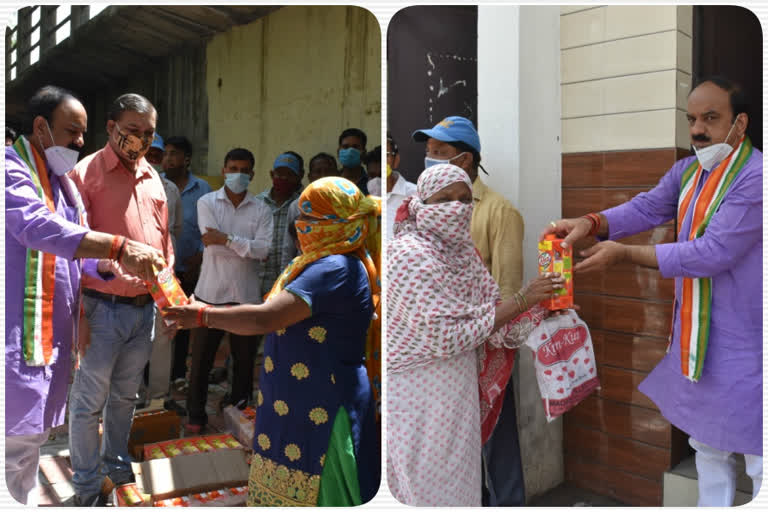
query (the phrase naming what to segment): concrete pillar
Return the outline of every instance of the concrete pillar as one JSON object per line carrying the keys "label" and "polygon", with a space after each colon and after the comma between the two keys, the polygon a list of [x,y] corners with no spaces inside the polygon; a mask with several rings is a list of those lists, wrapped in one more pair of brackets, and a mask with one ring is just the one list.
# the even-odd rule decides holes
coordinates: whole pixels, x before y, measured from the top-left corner
{"label": "concrete pillar", "polygon": [[[491,176],[480,175],[487,184],[510,201],[522,214],[525,224],[525,236],[523,244],[525,282],[536,276],[537,235],[550,220],[559,218],[561,213],[561,192],[559,8],[555,6],[480,6],[478,10],[478,126],[482,143],[482,159]],[[562,421],[547,424],[534,371],[532,352],[524,346],[519,353],[514,375],[518,425],[527,498],[539,495],[563,482]]]}

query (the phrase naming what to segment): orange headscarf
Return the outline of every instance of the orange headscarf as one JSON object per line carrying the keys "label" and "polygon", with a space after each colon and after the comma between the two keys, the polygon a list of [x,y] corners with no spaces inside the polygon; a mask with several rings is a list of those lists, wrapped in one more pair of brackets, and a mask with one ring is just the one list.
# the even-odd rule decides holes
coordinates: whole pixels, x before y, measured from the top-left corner
{"label": "orange headscarf", "polygon": [[307,265],[328,255],[353,253],[362,261],[368,274],[375,314],[369,328],[366,346],[366,364],[375,399],[379,403],[381,375],[380,355],[381,339],[380,271],[381,259],[381,200],[372,196],[367,197],[350,181],[340,177],[326,177],[313,182],[305,188],[298,201],[298,205],[303,218],[295,222],[302,255],[295,257],[278,278],[265,300],[271,299],[302,272]]}

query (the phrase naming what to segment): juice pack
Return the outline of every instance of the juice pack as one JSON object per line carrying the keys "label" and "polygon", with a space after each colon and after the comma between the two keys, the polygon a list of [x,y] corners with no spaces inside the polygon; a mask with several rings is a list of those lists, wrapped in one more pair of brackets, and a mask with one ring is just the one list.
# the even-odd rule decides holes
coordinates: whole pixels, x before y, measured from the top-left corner
{"label": "juice pack", "polygon": [[115,488],[116,506],[122,507],[127,506],[142,506],[145,502],[144,498],[137,488],[135,483],[125,485]]}
{"label": "juice pack", "polygon": [[541,302],[542,306],[547,308],[552,311],[573,308],[573,259],[571,247],[561,247],[562,240],[553,235],[547,235],[543,241],[539,242],[538,247],[539,252],[538,261],[539,275],[549,272],[556,272],[561,274],[565,279],[564,287],[558,290],[553,290],[555,297]]}
{"label": "juice pack", "polygon": [[163,452],[170,458],[178,456],[184,454],[180,448],[175,440],[171,440],[173,441],[169,441],[158,443]]}
{"label": "juice pack", "polygon": [[213,449],[228,449],[233,448],[237,449],[241,449],[244,447],[230,434],[226,434],[222,435],[216,435],[206,436],[205,440],[215,448]]}
{"label": "juice pack", "polygon": [[[155,277],[153,281],[147,283],[148,289],[156,303],[161,316],[165,316],[164,308],[170,306],[186,305],[190,302],[182,289],[171,268],[167,267],[160,269],[153,267],[155,272]],[[174,322],[165,321],[168,326]]]}
{"label": "juice pack", "polygon": [[148,444],[144,446],[144,459],[149,460],[167,458],[167,456],[160,446],[156,444]]}

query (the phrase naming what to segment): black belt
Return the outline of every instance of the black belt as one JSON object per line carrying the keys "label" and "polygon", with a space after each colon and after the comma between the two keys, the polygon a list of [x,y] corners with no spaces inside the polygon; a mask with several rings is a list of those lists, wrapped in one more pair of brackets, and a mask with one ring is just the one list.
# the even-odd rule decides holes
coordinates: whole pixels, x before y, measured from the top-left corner
{"label": "black belt", "polygon": [[153,302],[153,298],[150,294],[146,294],[133,297],[122,296],[102,293],[91,289],[84,289],[83,294],[90,297],[113,303],[127,304],[139,307],[142,307]]}

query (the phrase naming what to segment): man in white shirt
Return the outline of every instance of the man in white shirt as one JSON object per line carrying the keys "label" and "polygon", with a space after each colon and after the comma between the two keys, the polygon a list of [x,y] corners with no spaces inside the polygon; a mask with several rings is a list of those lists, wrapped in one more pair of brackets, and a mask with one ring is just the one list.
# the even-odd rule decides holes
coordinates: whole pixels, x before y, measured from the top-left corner
{"label": "man in white shirt", "polygon": [[[253,177],[254,157],[250,151],[238,148],[230,151],[226,156],[222,173],[226,179],[223,188],[202,196],[197,203],[199,225],[205,247],[200,275],[195,291],[196,300],[213,305],[233,305],[246,303],[261,304],[264,292],[261,288],[261,264],[267,257],[272,242],[273,220],[270,208],[246,190]],[[191,333],[192,359],[187,405],[189,420],[186,433],[198,433],[207,422],[205,407],[207,399],[208,376],[214,362],[216,352],[225,331],[202,326]],[[230,392],[230,403],[244,407],[250,399],[252,390],[254,359],[261,336],[241,336],[229,333],[233,368],[232,388]]]}
{"label": "man in white shirt", "polygon": [[[386,175],[387,195],[386,193],[387,206],[386,210],[387,214],[385,233],[385,237],[387,241],[392,240],[393,236],[394,223],[397,210],[406,198],[412,195],[416,194],[416,185],[406,180],[395,170],[399,168],[400,160],[398,148],[389,131],[387,134],[387,171]],[[382,178],[372,179],[369,183],[369,189],[372,195],[382,195],[381,192]]]}

